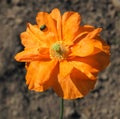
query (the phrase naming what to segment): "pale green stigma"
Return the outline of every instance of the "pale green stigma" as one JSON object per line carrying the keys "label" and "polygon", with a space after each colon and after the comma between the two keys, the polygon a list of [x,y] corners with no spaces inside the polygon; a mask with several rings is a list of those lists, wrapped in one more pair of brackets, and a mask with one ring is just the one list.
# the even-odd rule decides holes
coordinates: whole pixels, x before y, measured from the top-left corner
{"label": "pale green stigma", "polygon": [[56,43],[52,45],[51,49],[57,52],[57,53],[61,54],[61,47],[59,43]]}
{"label": "pale green stigma", "polygon": [[67,49],[66,48],[61,42],[56,42],[58,43],[53,44],[50,49],[50,56],[52,59],[55,58],[59,60],[62,60],[66,58],[67,53]]}

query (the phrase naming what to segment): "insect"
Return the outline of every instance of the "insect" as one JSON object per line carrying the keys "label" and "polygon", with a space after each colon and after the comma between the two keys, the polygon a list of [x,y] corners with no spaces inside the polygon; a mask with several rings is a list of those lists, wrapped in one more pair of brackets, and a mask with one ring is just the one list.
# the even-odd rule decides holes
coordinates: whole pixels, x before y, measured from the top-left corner
{"label": "insect", "polygon": [[43,31],[46,27],[46,25],[44,24],[40,26],[40,30]]}

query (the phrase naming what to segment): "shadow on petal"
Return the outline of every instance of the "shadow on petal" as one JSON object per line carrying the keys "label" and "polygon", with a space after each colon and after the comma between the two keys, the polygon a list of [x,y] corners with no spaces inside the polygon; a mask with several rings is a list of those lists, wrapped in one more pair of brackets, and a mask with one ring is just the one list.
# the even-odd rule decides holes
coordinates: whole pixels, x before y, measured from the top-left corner
{"label": "shadow on petal", "polygon": [[87,94],[93,89],[96,82],[96,80],[92,80],[88,78],[85,74],[74,68],[70,76],[72,81],[73,82],[75,86],[82,95],[85,96]]}

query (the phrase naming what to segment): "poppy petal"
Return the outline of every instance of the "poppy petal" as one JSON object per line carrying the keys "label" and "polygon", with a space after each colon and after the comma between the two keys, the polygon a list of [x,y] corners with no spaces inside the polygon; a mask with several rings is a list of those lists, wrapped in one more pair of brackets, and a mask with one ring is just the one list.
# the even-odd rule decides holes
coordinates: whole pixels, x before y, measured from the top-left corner
{"label": "poppy petal", "polygon": [[65,60],[63,62],[62,60],[59,64],[59,78],[60,76],[63,80],[64,78],[65,77],[70,74],[73,68],[73,67],[70,63]]}
{"label": "poppy petal", "polygon": [[74,39],[75,44],[77,39],[77,42],[84,38],[83,36],[85,35],[85,37],[88,33],[93,31],[94,29],[95,31],[95,27],[94,27],[90,25],[83,25],[85,26],[80,26],[78,36],[77,34],[75,38]]}
{"label": "poppy petal", "polygon": [[40,60],[43,59],[41,60],[45,59],[43,60],[47,59],[51,59],[49,57],[49,49],[45,48],[32,48],[30,49],[31,48],[27,49],[17,54],[15,57],[16,60],[22,62],[27,62]]}
{"label": "poppy petal", "polygon": [[34,36],[32,36],[34,35],[27,32],[24,32],[20,34],[21,42],[24,46],[24,47],[29,48],[38,47],[40,43],[40,41]]}
{"label": "poppy petal", "polygon": [[43,25],[45,25],[47,30],[46,31],[48,34],[49,32],[54,34],[55,38],[52,40],[57,41],[58,39],[58,37],[56,25],[54,20],[51,15],[45,12],[39,12],[37,15],[36,19],[37,25],[38,23],[39,28]]}
{"label": "poppy petal", "polygon": [[61,31],[62,33],[61,29],[62,31],[61,20],[61,14],[59,10],[60,9],[55,8],[55,10],[54,8],[50,14],[55,21],[56,21],[56,25],[58,34],[59,40],[62,40],[62,36]]}
{"label": "poppy petal", "polygon": [[[69,62],[72,66],[86,75],[89,79],[94,80],[96,79],[96,75],[98,74],[99,70],[98,70],[83,62],[82,62],[79,60],[75,61],[73,58],[73,60]],[[80,59],[80,58],[79,57],[79,59]]]}
{"label": "poppy petal", "polygon": [[83,57],[91,55],[93,55],[102,51],[108,53],[109,51],[109,46],[104,42],[97,36],[96,35],[99,31],[100,33],[100,29],[97,29],[87,35],[86,37],[82,39],[75,45],[71,48],[72,52],[72,55],[77,56]]}
{"label": "poppy petal", "polygon": [[55,91],[59,96],[64,98],[65,99],[71,99],[80,98],[84,96],[90,91],[93,89],[95,84],[96,80],[92,80],[87,77],[85,77],[87,76],[78,70],[74,68],[70,74],[71,75],[67,75],[63,80],[61,77],[57,79],[59,80],[55,82],[57,82],[55,86],[53,88]]}
{"label": "poppy petal", "polygon": [[94,30],[95,28],[95,27],[87,24],[86,25],[80,26],[79,31],[80,33],[88,31],[86,32],[90,32]]}
{"label": "poppy petal", "polygon": [[[51,32],[47,31],[49,32],[42,32],[37,25],[31,25],[29,22],[27,25],[27,29],[26,32],[30,35],[28,36],[32,38],[28,39],[23,39],[25,38],[21,36],[22,40],[33,40],[35,42],[39,42],[39,45],[41,45],[41,47],[48,47],[56,41],[55,36],[55,34]],[[26,41],[22,41],[23,43]]]}
{"label": "poppy petal", "polygon": [[50,61],[45,61],[47,62],[41,61],[35,61],[31,62],[27,68],[26,80],[26,84],[27,84],[29,89],[32,90],[39,91],[43,91],[50,87],[51,87],[51,85],[52,81],[53,81],[55,80],[50,80],[51,76],[52,78],[51,74],[52,74],[54,78],[54,75],[58,75],[54,73],[53,72],[56,67],[57,63],[57,61],[56,60],[52,60]]}
{"label": "poppy petal", "polygon": [[80,61],[85,63],[96,69],[100,71],[104,69],[105,69],[105,67],[109,64],[110,60],[110,54],[106,54],[106,53],[101,51],[101,52],[98,53],[90,56],[84,57],[80,57],[80,59],[78,58]]}
{"label": "poppy petal", "polygon": [[81,20],[81,18],[79,14],[75,12],[67,12],[63,14],[62,19],[62,29],[63,37],[63,41],[65,41],[65,43],[69,45],[74,43],[73,42],[73,41],[76,36],[77,34],[78,36],[79,31],[79,27]]}

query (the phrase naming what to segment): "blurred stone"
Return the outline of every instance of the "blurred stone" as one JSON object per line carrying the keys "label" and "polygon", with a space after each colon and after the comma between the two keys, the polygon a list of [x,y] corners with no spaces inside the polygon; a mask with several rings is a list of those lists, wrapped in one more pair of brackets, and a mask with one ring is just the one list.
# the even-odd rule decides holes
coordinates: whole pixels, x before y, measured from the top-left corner
{"label": "blurred stone", "polygon": [[13,115],[14,116],[15,116],[19,113],[15,110],[14,109],[12,113]]}
{"label": "blurred stone", "polygon": [[74,114],[75,110],[71,107],[67,107],[66,106],[65,111],[64,113],[65,117],[69,117]]}
{"label": "blurred stone", "polygon": [[15,13],[14,15],[13,10],[9,9],[7,12],[7,18],[9,19],[10,18],[14,19],[15,17]]}
{"label": "blurred stone", "polygon": [[6,3],[9,4],[11,3],[11,0],[6,0]]}
{"label": "blurred stone", "polygon": [[108,79],[108,77],[106,73],[105,72],[101,74],[100,79],[102,81],[107,81]]}
{"label": "blurred stone", "polygon": [[16,17],[16,15],[17,17],[23,8],[21,7],[20,9],[18,6],[14,6],[12,9],[8,9],[7,11],[7,15],[6,13],[7,18],[10,18],[15,19]]}
{"label": "blurred stone", "polygon": [[22,23],[24,21],[20,18],[17,18],[15,21],[17,25],[18,23],[18,25]]}
{"label": "blurred stone", "polygon": [[118,117],[114,117],[113,119],[120,119]]}
{"label": "blurred stone", "polygon": [[103,114],[107,114],[107,109],[105,108],[103,108],[102,111]]}
{"label": "blurred stone", "polygon": [[12,0],[12,3],[16,5],[17,4],[22,0]]}
{"label": "blurred stone", "polygon": [[48,116],[44,116],[43,119],[49,119],[49,117]]}
{"label": "blurred stone", "polygon": [[99,96],[97,92],[95,92],[93,96],[95,97],[93,98],[97,98]]}
{"label": "blurred stone", "polygon": [[90,117],[90,113],[88,109],[86,109],[85,108],[84,113],[81,114],[81,119],[89,119]]}
{"label": "blurred stone", "polygon": [[114,6],[116,9],[116,10],[120,11],[120,0],[112,0],[112,2]]}
{"label": "blurred stone", "polygon": [[78,4],[79,2],[79,0],[71,0],[72,4]]}

